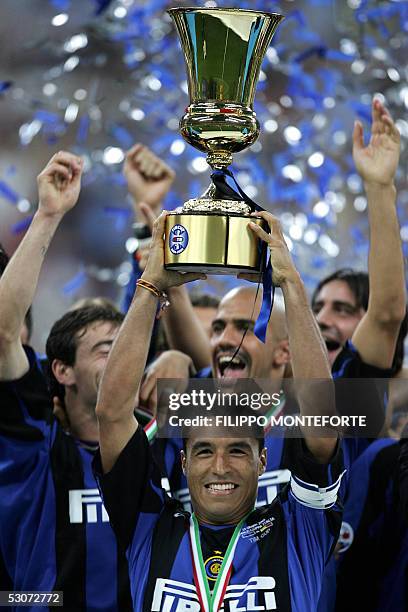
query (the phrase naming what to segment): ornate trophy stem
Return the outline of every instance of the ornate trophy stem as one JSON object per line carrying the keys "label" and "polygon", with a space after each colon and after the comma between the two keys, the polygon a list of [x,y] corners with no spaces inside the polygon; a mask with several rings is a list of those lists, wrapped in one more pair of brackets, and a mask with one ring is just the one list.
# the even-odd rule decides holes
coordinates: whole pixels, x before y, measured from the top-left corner
{"label": "ornate trophy stem", "polygon": [[261,64],[271,39],[283,16],[277,14],[246,10],[213,8],[176,8],[168,11],[173,18],[179,34],[187,66],[190,104],[180,122],[180,131],[185,140],[200,151],[207,153],[207,162],[214,169],[213,182],[203,195],[184,204],[180,214],[169,215],[167,219],[165,259],[166,267],[183,271],[192,270],[231,274],[242,270],[261,271],[263,258],[256,236],[248,229],[248,216],[252,210],[251,203],[241,191],[242,197],[230,188],[220,188],[219,171],[225,171],[232,162],[233,153],[243,150],[255,142],[259,134],[259,125],[252,107]]}
{"label": "ornate trophy stem", "polygon": [[229,166],[232,162],[233,157],[231,152],[219,150],[211,151],[207,154],[206,160],[209,165],[214,169],[223,169]]}

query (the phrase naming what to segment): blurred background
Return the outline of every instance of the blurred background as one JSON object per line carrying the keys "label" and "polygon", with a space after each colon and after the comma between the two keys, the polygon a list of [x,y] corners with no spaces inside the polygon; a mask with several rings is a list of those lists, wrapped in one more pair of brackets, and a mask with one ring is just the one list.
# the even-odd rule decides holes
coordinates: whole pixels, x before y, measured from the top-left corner
{"label": "blurred background", "polygon": [[[321,277],[344,265],[366,270],[368,243],[366,200],[351,158],[353,119],[360,119],[369,135],[372,96],[378,96],[388,107],[402,135],[402,155],[397,179],[399,216],[405,257],[408,253],[408,64],[408,2],[395,0],[254,0],[250,2],[137,0],[1,0],[0,17],[2,71],[0,77],[0,241],[11,255],[19,244],[36,208],[36,177],[51,156],[60,149],[69,149],[85,158],[85,172],[79,204],[63,222],[48,253],[34,305],[34,348],[42,350],[51,324],[79,297],[102,295],[119,301],[130,274],[129,252],[133,213],[121,172],[124,152],[137,141],[148,145],[174,168],[178,176],[165,204],[171,209],[200,194],[209,183],[209,169],[202,154],[184,143],[178,132],[178,122],[188,102],[184,61],[178,39],[166,9],[177,6],[230,6],[283,13],[286,17],[276,33],[263,64],[255,104],[262,135],[250,149],[234,157],[233,171],[239,183],[251,198],[280,217],[290,247],[310,292]],[[211,277],[205,289],[220,296],[237,281],[232,277]]]}

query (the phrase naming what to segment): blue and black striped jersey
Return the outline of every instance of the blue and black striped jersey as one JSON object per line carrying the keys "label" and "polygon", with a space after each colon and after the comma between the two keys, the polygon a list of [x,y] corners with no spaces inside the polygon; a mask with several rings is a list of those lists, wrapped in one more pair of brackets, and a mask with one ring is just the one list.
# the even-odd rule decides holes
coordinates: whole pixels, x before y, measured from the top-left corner
{"label": "blue and black striped jersey", "polygon": [[[238,610],[279,610],[286,612],[312,612],[316,609],[325,567],[337,538],[341,517],[336,501],[341,479],[342,462],[340,449],[329,466],[316,463],[300,439],[291,439],[293,454],[297,459],[291,484],[270,504],[253,511],[246,520],[236,548],[231,578],[221,610],[230,612]],[[100,457],[96,458],[96,469],[106,507],[116,534],[127,551],[134,612],[174,612],[178,610],[201,611],[193,577],[192,555],[188,536],[189,515],[176,500],[168,497],[161,487],[161,473],[154,462],[146,436],[139,428],[120,455],[113,469],[106,475],[101,474]],[[200,528],[201,541],[207,529],[213,530],[213,549],[217,544],[217,527],[205,525]],[[219,544],[220,552],[226,547],[221,537]]]}
{"label": "blue and black striped jersey", "polygon": [[[341,535],[342,552],[340,555],[336,609],[339,612],[354,610],[376,612],[405,612],[408,607],[408,533],[406,517],[400,515],[398,505],[399,500],[397,478],[399,443],[391,439],[381,439],[372,443],[354,464],[351,471],[350,484],[344,510],[344,516]],[[353,593],[352,606],[349,594]]]}
{"label": "blue and black striped jersey", "polygon": [[113,612],[131,610],[131,603],[126,558],[118,546],[90,466],[96,450],[64,433],[52,414],[52,406],[44,377],[33,350],[26,348],[30,366],[28,373],[18,381],[0,383],[0,545],[6,573],[10,577],[14,590],[61,590],[64,594],[64,610],[97,610]]}

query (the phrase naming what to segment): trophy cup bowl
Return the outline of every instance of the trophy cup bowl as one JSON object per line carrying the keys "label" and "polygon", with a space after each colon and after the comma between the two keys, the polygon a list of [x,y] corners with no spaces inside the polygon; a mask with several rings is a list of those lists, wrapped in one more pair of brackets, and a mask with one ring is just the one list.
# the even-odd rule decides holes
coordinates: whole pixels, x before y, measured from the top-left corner
{"label": "trophy cup bowl", "polygon": [[[278,14],[239,9],[207,8],[175,8],[168,11],[175,23],[186,61],[190,104],[180,122],[180,131],[184,139],[198,150],[207,153],[207,162],[214,171],[225,171],[232,161],[232,154],[243,150],[255,142],[259,134],[259,125],[252,107],[261,64],[272,37],[283,16]],[[166,220],[165,267],[182,272],[193,271],[216,274],[235,274],[241,271],[262,272],[265,256],[265,247],[248,227],[251,206],[247,201],[231,198],[221,192],[213,182],[202,196],[186,201],[181,209],[169,214]],[[256,223],[263,225],[262,219],[251,218]]]}

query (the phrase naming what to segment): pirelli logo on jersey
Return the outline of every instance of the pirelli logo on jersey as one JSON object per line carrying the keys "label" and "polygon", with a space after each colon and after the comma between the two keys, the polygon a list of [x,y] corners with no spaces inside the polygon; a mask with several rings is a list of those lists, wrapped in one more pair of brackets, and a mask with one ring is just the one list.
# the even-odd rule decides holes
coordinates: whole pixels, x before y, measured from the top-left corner
{"label": "pirelli logo on jersey", "polygon": [[78,489],[69,491],[69,509],[70,523],[86,523],[109,522],[109,518],[97,488],[93,489]]}
{"label": "pirelli logo on jersey", "polygon": [[[258,481],[258,498],[255,507],[259,507],[272,502],[279,492],[283,485],[287,484],[290,480],[291,476],[290,470],[286,469],[280,469],[278,470],[270,470],[261,475]],[[175,491],[174,497],[180,501],[185,509],[190,512],[192,512],[190,494],[188,488]]]}
{"label": "pirelli logo on jersey", "polygon": [[[228,585],[220,612],[265,612],[278,610],[274,591],[276,584],[275,578],[270,577],[253,577],[244,585]],[[201,612],[200,606],[195,587],[190,584],[168,579],[157,579],[151,608],[151,612]]]}

